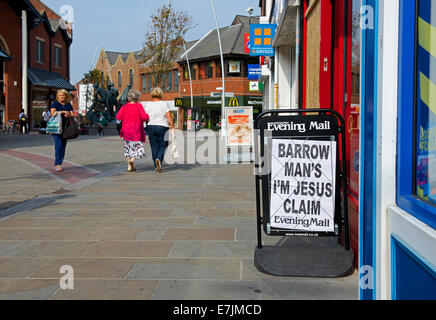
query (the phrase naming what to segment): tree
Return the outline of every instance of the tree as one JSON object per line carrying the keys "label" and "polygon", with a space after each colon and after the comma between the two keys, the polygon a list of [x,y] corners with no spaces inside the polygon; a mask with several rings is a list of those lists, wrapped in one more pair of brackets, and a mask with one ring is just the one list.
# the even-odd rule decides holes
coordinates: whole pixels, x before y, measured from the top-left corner
{"label": "tree", "polygon": [[195,26],[192,21],[192,16],[185,12],[176,10],[170,0],[169,3],[164,5],[151,14],[151,20],[145,38],[144,48],[142,54],[145,59],[145,64],[149,69],[154,81],[154,86],[162,87],[165,75],[172,71],[174,62],[176,61],[180,53],[186,33]]}
{"label": "tree", "polygon": [[84,78],[83,81],[85,84],[94,83],[100,83],[101,79],[101,73],[98,69],[95,69],[91,70],[87,73],[84,74]]}

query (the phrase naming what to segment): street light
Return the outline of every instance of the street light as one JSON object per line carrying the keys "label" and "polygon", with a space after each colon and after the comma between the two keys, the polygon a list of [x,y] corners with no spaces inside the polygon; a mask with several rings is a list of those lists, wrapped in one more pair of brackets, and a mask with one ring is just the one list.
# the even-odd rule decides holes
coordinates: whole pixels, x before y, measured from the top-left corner
{"label": "street light", "polygon": [[211,0],[211,3],[215,19],[219,45],[220,50],[221,62],[222,85],[222,98],[221,119],[221,125],[222,137],[226,137],[225,128],[226,130],[225,117],[225,76],[224,78],[225,73],[225,69],[224,62],[223,53],[220,34],[215,8],[213,0]]}
{"label": "street light", "polygon": [[188,114],[187,117],[187,125],[189,121],[191,124],[191,131],[192,129],[192,117],[194,105],[193,102],[193,92],[192,81],[190,64],[184,40],[183,39],[183,44],[186,58],[187,62],[189,76],[190,82],[191,103],[190,107],[191,111],[191,120],[188,119]]}

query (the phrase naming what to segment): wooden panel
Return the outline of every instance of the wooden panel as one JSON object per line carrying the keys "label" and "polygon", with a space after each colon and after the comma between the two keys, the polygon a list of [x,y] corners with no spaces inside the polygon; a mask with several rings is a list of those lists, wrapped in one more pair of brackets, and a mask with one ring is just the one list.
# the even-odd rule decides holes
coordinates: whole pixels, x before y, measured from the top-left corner
{"label": "wooden panel", "polygon": [[[320,38],[321,26],[320,28],[321,20],[321,8],[320,1],[316,0],[311,0],[308,7],[312,8],[306,18],[307,24],[306,62],[306,91],[305,108],[320,108],[320,83],[319,79],[320,71]],[[309,7],[313,3],[313,7]]]}

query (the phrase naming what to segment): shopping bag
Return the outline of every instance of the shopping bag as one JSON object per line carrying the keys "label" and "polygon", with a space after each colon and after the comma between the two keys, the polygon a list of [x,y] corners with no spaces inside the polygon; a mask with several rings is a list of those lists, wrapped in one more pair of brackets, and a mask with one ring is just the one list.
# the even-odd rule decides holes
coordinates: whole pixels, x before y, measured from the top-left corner
{"label": "shopping bag", "polygon": [[75,119],[73,118],[68,118],[66,121],[65,127],[63,129],[62,138],[65,139],[76,139],[79,135],[80,133],[79,126]]}
{"label": "shopping bag", "polygon": [[47,124],[46,133],[53,134],[62,134],[62,118],[60,113],[56,112],[50,119]]}
{"label": "shopping bag", "polygon": [[175,159],[179,158],[179,152],[177,147],[177,143],[175,133],[173,128],[170,132],[171,146],[171,157]]}

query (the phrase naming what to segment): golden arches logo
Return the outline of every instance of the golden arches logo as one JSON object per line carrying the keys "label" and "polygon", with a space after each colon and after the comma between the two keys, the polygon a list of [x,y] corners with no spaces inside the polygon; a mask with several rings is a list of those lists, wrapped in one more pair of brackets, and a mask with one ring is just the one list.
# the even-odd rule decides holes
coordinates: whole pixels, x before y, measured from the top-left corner
{"label": "golden arches logo", "polygon": [[175,104],[177,107],[183,107],[183,100],[181,99],[176,99]]}
{"label": "golden arches logo", "polygon": [[237,98],[231,98],[229,104],[229,106],[237,107],[239,106],[239,102]]}

